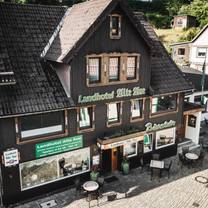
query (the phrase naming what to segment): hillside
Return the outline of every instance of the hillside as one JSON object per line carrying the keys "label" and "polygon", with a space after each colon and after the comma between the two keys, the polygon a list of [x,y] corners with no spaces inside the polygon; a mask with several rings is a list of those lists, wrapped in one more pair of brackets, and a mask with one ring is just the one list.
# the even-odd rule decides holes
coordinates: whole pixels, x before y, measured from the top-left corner
{"label": "hillside", "polygon": [[173,43],[178,42],[180,39],[181,38],[186,34],[186,31],[177,29],[155,29],[156,34],[158,35],[160,39],[163,43],[168,51],[169,52],[170,52],[170,48],[169,45]]}

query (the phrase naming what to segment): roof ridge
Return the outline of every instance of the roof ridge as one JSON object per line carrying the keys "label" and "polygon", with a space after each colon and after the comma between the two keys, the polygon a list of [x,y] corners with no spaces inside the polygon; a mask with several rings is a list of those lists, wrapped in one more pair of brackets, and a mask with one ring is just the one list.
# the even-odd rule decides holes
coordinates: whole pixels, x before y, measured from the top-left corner
{"label": "roof ridge", "polygon": [[70,8],[68,6],[56,5],[50,5],[36,4],[27,3],[25,4],[21,3],[9,2],[0,2],[0,6],[1,4],[8,5],[13,5],[21,7],[19,6],[23,6],[27,7],[25,6],[36,7],[42,7],[45,8],[43,7],[50,8],[55,8],[53,7],[58,8]]}

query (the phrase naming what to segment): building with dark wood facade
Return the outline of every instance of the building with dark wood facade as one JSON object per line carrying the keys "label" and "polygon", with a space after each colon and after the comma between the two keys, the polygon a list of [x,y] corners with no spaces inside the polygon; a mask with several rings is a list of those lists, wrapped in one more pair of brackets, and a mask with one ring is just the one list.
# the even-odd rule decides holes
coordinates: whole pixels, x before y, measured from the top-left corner
{"label": "building with dark wood facade", "polygon": [[[182,124],[184,93],[193,89],[173,62],[148,23],[142,16],[135,16],[125,3],[120,0],[91,0],[84,3],[75,5],[71,8],[0,3],[0,76],[2,85],[0,87],[0,153],[2,157],[1,172],[3,186],[2,193],[4,203],[10,203],[68,185],[77,175],[82,176],[88,175],[92,165],[99,165],[103,173],[119,170],[123,156],[129,157],[131,168],[139,166],[139,157],[149,160],[153,152],[159,152],[162,159],[177,154],[177,130]],[[11,77],[4,79],[6,74]]]}

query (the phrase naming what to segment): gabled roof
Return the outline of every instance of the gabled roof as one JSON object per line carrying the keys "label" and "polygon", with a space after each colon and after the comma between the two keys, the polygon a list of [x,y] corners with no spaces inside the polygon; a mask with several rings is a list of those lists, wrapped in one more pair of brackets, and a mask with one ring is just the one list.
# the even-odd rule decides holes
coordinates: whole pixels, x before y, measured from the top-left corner
{"label": "gabled roof", "polygon": [[150,81],[151,88],[150,90],[153,95],[165,94],[167,93],[185,91],[193,90],[193,86],[187,81],[184,75],[179,69],[173,61],[164,47],[153,29],[150,24],[144,19],[143,15],[139,14],[136,15],[136,16],[148,34],[148,35],[150,39],[150,43],[152,46],[152,52],[153,50],[151,61],[151,83]]}
{"label": "gabled roof", "polygon": [[197,34],[191,42],[193,42],[199,38],[208,27],[208,23],[207,25],[205,25],[203,29]]}
{"label": "gabled roof", "polygon": [[[13,115],[28,114],[69,108],[75,105],[73,102],[66,94],[56,73],[45,59],[41,59],[41,55],[44,50],[56,32],[65,16],[68,9],[61,7],[13,4],[9,3],[0,3],[0,24],[1,32],[0,36],[1,54],[3,54],[3,61],[7,64],[1,65],[1,70],[13,71],[15,75],[16,85],[4,86],[0,86],[0,117],[13,116]],[[147,21],[140,15],[134,16],[126,9],[127,14],[141,35],[151,48],[152,57],[151,62],[151,93],[155,95],[174,92],[191,90],[192,88],[185,79],[182,74],[169,56],[167,52],[159,40],[154,31]],[[79,24],[77,30],[81,30],[80,33],[91,29],[92,24],[91,21],[86,21],[85,24],[80,24],[79,20],[83,22],[87,14],[91,14],[92,22],[97,15],[96,23],[101,21],[98,17],[102,10],[101,7],[94,17],[93,13],[97,6],[97,3],[102,2],[103,5],[117,4],[118,1],[121,7],[125,5],[118,0],[92,0],[85,3],[81,4],[82,9],[76,12],[85,11],[84,15],[77,15],[78,20],[74,18],[72,24]],[[69,37],[74,37],[72,51],[79,43],[73,35]],[[64,61],[64,56],[60,58]],[[81,19],[78,16],[85,17]],[[65,51],[65,55],[69,51]],[[68,35],[63,37],[68,37]]]}
{"label": "gabled roof", "polygon": [[12,71],[15,73],[16,85],[4,86],[0,86],[0,117],[14,115],[56,110],[67,108],[74,104],[68,99],[62,86],[55,72],[51,69],[49,65],[45,63],[41,60],[40,55],[61,19],[65,13],[66,9],[62,7],[53,7],[33,5],[26,5],[6,3],[0,3],[0,26],[1,30],[0,39],[0,46],[3,47],[3,66],[1,70]]}
{"label": "gabled roof", "polygon": [[66,62],[66,58],[67,59],[72,56],[76,49],[86,41],[95,30],[116,6],[119,4],[126,13],[130,19],[130,20],[134,22],[134,26],[138,29],[138,33],[139,32],[146,42],[146,44],[150,46],[147,38],[147,34],[144,34],[143,28],[141,28],[140,23],[135,24],[133,13],[129,11],[123,0],[92,0],[77,4],[69,8],[66,16],[64,20],[61,28],[59,32],[56,36],[45,56],[45,59],[58,62]]}

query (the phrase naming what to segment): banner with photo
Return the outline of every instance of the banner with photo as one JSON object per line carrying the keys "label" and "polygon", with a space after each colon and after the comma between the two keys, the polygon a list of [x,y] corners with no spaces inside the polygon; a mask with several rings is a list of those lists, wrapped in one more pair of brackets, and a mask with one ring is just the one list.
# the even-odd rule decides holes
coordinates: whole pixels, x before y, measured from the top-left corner
{"label": "banner with photo", "polygon": [[90,148],[83,148],[85,149],[81,149],[61,154],[49,157],[22,163],[19,165],[20,175],[21,186],[21,190],[24,190],[36,187],[42,185],[69,177],[81,174],[90,170]]}

